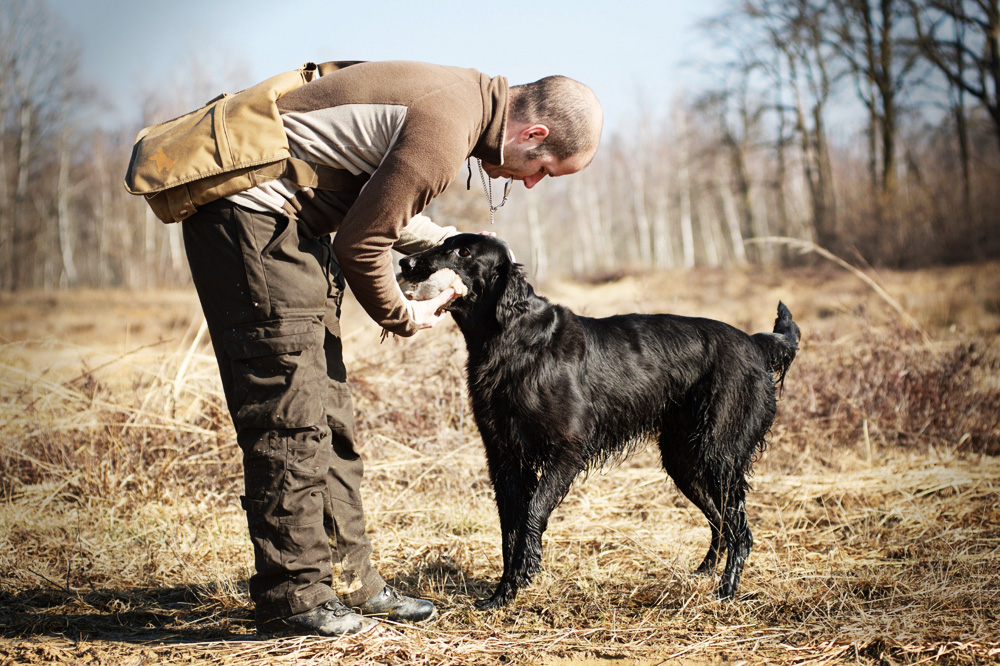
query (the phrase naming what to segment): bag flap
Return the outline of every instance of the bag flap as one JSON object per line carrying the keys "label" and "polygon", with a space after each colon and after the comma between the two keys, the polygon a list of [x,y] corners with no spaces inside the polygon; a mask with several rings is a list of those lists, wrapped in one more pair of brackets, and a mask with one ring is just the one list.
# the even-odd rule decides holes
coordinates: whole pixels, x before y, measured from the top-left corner
{"label": "bag flap", "polygon": [[236,170],[273,164],[290,157],[287,139],[276,103],[277,99],[309,81],[363,61],[332,61],[319,64],[308,62],[296,70],[280,74],[235,94],[222,94],[203,107],[163,123],[145,128],[139,133],[134,144],[125,179],[125,187],[131,194],[150,195],[184,184]]}
{"label": "bag flap", "polygon": [[284,130],[276,104],[277,99],[311,79],[316,67],[310,63],[311,69],[306,66],[294,71],[283,73],[233,95],[224,95],[209,105],[169,121],[146,128],[139,135],[134,145],[125,181],[126,189],[132,194],[149,194],[234,169],[272,163],[290,155]]}

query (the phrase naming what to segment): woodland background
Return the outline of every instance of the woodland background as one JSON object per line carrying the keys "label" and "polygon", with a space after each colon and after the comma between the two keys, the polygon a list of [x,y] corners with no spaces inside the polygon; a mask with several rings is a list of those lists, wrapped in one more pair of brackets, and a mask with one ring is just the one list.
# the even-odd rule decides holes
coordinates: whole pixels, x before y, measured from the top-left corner
{"label": "woodland background", "polygon": [[[985,260],[1000,254],[1000,57],[998,0],[745,0],[732,3],[698,29],[716,45],[714,61],[690,64],[703,72],[703,86],[676,97],[667,113],[652,110],[637,98],[634,116],[619,126],[606,128],[598,159],[578,176],[551,182],[530,192],[519,189],[499,215],[496,230],[513,243],[537,282],[550,277],[592,278],[648,268],[720,267],[796,262],[791,246],[753,240],[780,236],[812,242],[854,261],[895,268]],[[101,91],[89,88],[77,75],[79,45],[72,31],[40,1],[10,0],[0,4],[0,290],[86,287],[131,289],[182,286],[188,281],[179,227],[161,224],[121,185],[132,142],[139,129],[196,107],[230,87],[224,66],[213,73],[192,63],[173,80],[144,95],[142,116],[134,125],[110,128],[84,119],[101,117]],[[440,222],[475,231],[488,222],[477,173],[467,191],[465,170],[428,211]]]}

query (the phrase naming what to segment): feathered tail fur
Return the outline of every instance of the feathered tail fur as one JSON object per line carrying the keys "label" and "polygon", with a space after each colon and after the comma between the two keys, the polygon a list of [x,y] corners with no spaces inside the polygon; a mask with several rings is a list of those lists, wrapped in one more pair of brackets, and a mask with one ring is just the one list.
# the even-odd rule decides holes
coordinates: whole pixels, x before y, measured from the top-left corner
{"label": "feathered tail fur", "polygon": [[800,329],[793,320],[791,312],[783,302],[779,302],[776,319],[772,333],[759,333],[752,336],[753,340],[765,354],[772,371],[776,374],[779,387],[783,385],[785,375],[795,357],[801,335]]}

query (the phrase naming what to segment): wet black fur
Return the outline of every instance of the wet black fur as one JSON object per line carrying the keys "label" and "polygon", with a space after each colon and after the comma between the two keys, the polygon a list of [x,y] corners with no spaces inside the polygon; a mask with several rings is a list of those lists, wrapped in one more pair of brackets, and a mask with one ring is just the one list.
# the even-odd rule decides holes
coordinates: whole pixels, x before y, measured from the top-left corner
{"label": "wet black fur", "polygon": [[401,260],[402,277],[418,283],[440,268],[452,268],[469,287],[469,294],[447,306],[466,339],[468,350],[468,383],[474,415],[483,440],[501,524],[504,573],[491,597],[477,601],[479,608],[494,608],[509,603],[541,567],[541,536],[551,514],[580,473],[627,456],[637,444],[657,439],[664,468],[682,492],[707,516],[712,543],[697,572],[712,573],[722,553],[729,552],[717,594],[720,598],[733,598],[753,540],[744,509],[748,478],[755,455],[762,450],[776,411],[776,387],[796,354],[799,330],[786,306],[779,304],[774,333],[746,334],[720,321],[669,315],[626,314],[604,318],[582,317],[537,295],[501,240],[482,235],[464,234],[450,238],[437,248]]}

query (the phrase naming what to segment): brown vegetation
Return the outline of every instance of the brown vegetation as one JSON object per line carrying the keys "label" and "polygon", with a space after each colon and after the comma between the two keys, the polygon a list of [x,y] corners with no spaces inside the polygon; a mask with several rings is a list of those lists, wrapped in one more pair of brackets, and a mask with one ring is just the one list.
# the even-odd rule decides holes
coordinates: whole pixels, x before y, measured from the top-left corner
{"label": "brown vegetation", "polygon": [[787,272],[663,272],[626,275],[605,284],[553,284],[540,291],[589,315],[626,311],[668,311],[721,318],[752,331],[769,328],[778,298],[787,301],[805,333],[801,353],[788,375],[770,445],[757,465],[749,510],[756,540],[738,601],[721,605],[712,599],[714,581],[689,575],[708,541],[700,515],[666,480],[651,449],[576,485],[554,516],[545,538],[544,571],[510,609],[480,614],[469,607],[499,576],[499,531],[481,450],[463,390],[463,342],[450,322],[415,338],[378,343],[378,333],[352,304],[345,319],[361,442],[368,463],[366,502],[378,567],[397,587],[434,598],[442,617],[429,627],[390,626],[362,638],[255,640],[246,589],[252,558],[238,501],[242,471],[191,293],[66,293],[45,298],[7,294],[0,305],[0,663],[298,663],[561,664],[759,663],[982,663],[1000,660],[1000,487],[1000,344],[1000,266],[991,265],[883,275],[883,285],[921,328],[906,323],[867,284],[828,266]]}

